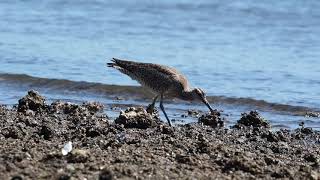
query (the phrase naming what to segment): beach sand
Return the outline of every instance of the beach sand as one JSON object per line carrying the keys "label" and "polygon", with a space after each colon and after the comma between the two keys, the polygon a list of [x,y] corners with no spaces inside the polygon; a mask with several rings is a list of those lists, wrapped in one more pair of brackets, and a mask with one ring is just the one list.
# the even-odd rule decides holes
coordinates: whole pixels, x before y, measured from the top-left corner
{"label": "beach sand", "polygon": [[[224,118],[217,112],[211,115],[205,114],[200,117],[198,123],[170,126],[159,120],[159,116],[156,111],[152,114],[148,114],[143,108],[130,108],[120,114],[116,121],[111,121],[103,111],[103,106],[98,103],[84,103],[80,105],[58,101],[49,105],[45,103],[45,98],[34,91],[30,91],[27,96],[21,99],[16,107],[10,108],[4,105],[0,106],[0,179],[18,178],[23,179],[161,179],[269,179],[279,178],[300,179],[320,179],[320,133],[302,125],[296,130],[272,130],[271,125],[256,112],[244,113],[242,117],[234,127],[228,128],[223,126]],[[60,151],[70,140],[72,144],[72,151],[65,155]]]}

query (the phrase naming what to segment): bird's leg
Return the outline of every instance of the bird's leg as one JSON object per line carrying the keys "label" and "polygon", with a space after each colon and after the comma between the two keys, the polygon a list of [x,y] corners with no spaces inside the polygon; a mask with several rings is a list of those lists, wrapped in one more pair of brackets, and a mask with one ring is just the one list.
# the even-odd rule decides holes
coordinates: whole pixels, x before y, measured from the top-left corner
{"label": "bird's leg", "polygon": [[164,114],[170,126],[172,126],[171,123],[171,122],[166,113],[164,109],[163,102],[163,94],[161,94],[160,101],[160,107]]}
{"label": "bird's leg", "polygon": [[158,95],[156,96],[155,96],[151,104],[149,104],[146,110],[149,114],[152,114],[154,110],[155,104],[157,100],[157,98],[160,96]]}

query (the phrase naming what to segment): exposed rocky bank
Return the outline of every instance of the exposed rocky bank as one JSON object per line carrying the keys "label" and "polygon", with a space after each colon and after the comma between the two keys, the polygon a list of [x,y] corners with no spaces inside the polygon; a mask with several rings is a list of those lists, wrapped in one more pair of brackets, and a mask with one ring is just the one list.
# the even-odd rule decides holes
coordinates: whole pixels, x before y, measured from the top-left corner
{"label": "exposed rocky bank", "polygon": [[[4,105],[0,106],[0,179],[11,179],[15,178],[26,179],[129,179],[216,179],[255,179],[259,178],[268,179],[280,178],[299,179],[320,179],[320,133],[309,128],[302,127],[295,130],[284,130],[274,131],[270,129],[271,125],[256,112],[244,113],[236,125],[231,128],[224,128],[223,123],[224,118],[218,113],[200,115],[198,123],[179,125],[172,127],[161,121],[157,113],[150,114],[143,108],[130,108],[122,112],[115,121],[110,121],[107,115],[103,114],[103,105],[96,103],[86,103],[79,105],[58,101],[49,105],[45,103],[45,98],[35,91],[31,91],[21,99],[16,108],[9,108]],[[66,155],[61,154],[61,149],[68,141],[72,142],[72,151]]]}

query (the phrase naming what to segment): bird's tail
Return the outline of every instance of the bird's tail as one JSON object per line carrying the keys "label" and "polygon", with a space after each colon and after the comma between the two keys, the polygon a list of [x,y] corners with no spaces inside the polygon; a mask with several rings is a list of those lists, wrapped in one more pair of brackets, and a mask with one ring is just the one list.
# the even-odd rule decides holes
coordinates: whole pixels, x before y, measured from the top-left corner
{"label": "bird's tail", "polygon": [[107,63],[107,67],[113,67],[117,66],[116,60],[118,60],[114,58],[110,61],[112,61],[112,63]]}
{"label": "bird's tail", "polygon": [[121,60],[116,58],[112,58],[111,63],[107,63],[107,66],[110,67],[114,68],[125,74],[126,74],[131,77],[132,73],[130,70],[130,64],[132,63],[131,61]]}
{"label": "bird's tail", "polygon": [[113,67],[117,64],[114,63],[107,63],[107,67]]}
{"label": "bird's tail", "polygon": [[118,58],[112,58],[112,63],[107,63],[108,68],[109,67],[118,68],[120,67],[121,68],[127,69],[126,68],[134,63],[134,62],[126,60],[116,59]]}
{"label": "bird's tail", "polygon": [[111,63],[107,63],[107,66],[110,67],[114,68],[126,74],[128,73],[128,68],[132,62],[124,60],[121,60],[116,58],[112,58]]}

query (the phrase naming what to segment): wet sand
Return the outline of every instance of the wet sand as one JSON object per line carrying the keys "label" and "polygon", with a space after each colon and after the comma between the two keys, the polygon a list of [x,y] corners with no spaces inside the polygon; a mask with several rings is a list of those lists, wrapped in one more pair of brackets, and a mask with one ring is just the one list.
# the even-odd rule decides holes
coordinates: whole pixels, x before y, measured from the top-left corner
{"label": "wet sand", "polygon": [[[224,128],[223,118],[218,111],[212,114],[204,114],[199,117],[199,122],[171,127],[159,120],[158,112],[150,114],[142,108],[130,108],[120,114],[116,120],[112,121],[102,112],[103,106],[98,103],[86,103],[79,105],[58,101],[49,105],[45,103],[45,98],[32,91],[28,95],[21,99],[16,107],[12,108],[0,105],[0,179],[20,178],[25,179],[141,179],[261,179],[287,178],[292,179],[320,179],[320,133],[304,126],[294,130],[271,130],[272,126],[256,112],[245,112],[235,126],[230,128]],[[68,141],[72,142],[73,150],[64,156],[61,150]]]}

